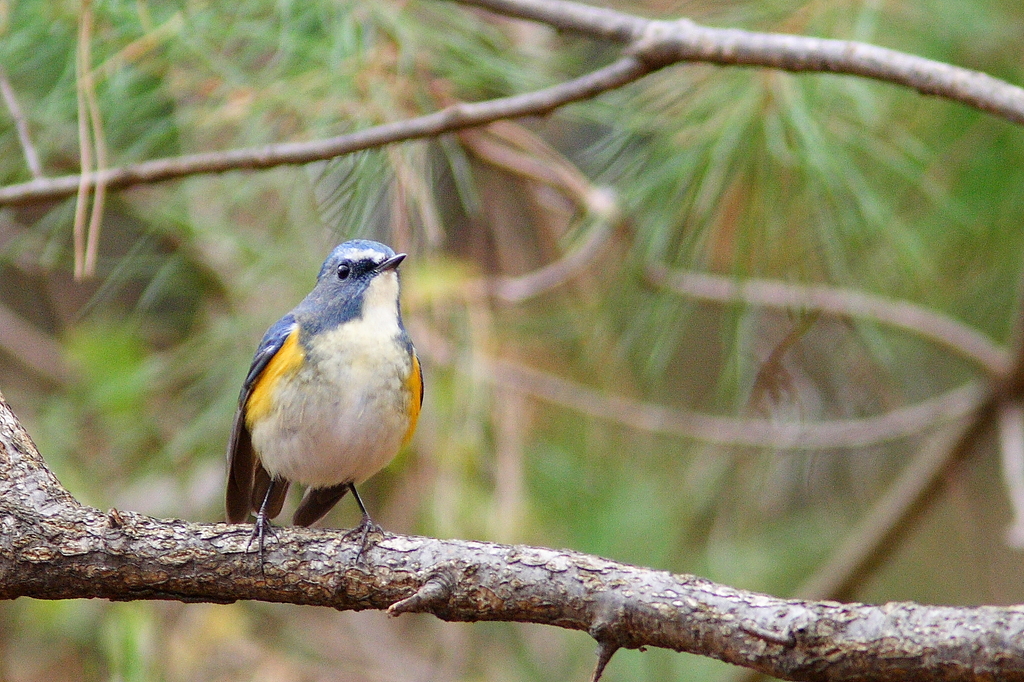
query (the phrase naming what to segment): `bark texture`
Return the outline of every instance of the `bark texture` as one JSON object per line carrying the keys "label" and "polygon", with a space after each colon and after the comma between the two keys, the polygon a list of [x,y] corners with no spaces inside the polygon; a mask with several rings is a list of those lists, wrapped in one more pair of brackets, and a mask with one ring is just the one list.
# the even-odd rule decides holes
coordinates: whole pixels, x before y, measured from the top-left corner
{"label": "bark texture", "polygon": [[791,680],[1024,680],[1024,607],[953,608],[894,603],[878,606],[780,599],[722,586],[700,578],[627,565],[572,551],[387,534],[376,536],[360,562],[355,562],[358,541],[338,531],[280,528],[269,542],[263,563],[248,547],[251,525],[189,523],[115,510],[103,511],[78,504],[45,466],[29,437],[0,395],[0,598],[104,598],[114,600],[160,599],[224,603],[247,599],[327,606],[342,610],[385,609],[392,613],[427,612],[449,621],[503,620],[544,624],[589,632],[600,644],[602,662],[619,648],[654,646],[706,655]]}

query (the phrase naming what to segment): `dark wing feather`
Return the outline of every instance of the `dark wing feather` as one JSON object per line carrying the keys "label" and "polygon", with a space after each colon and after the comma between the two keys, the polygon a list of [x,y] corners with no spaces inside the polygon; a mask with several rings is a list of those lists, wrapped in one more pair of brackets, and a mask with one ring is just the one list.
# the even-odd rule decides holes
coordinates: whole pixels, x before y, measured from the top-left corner
{"label": "dark wing feather", "polygon": [[425,391],[425,387],[423,379],[422,363],[420,362],[414,349],[413,348],[412,353],[419,377],[419,406],[422,407]]}
{"label": "dark wing feather", "polygon": [[264,512],[267,519],[275,519],[280,513],[291,482],[280,477],[273,481],[274,485],[271,487],[272,480],[269,474],[261,464],[257,464],[255,474],[251,500],[251,508],[254,513],[258,513],[266,497],[266,505]]}
{"label": "dark wing feather", "polygon": [[343,483],[322,488],[308,488],[293,516],[293,524],[300,526],[309,526],[327,514],[348,491],[351,483]]}
{"label": "dark wing feather", "polygon": [[228,479],[226,493],[226,508],[228,521],[232,523],[243,523],[249,516],[257,457],[253,449],[249,432],[245,420],[246,403],[258,378],[271,360],[281,348],[291,332],[295,323],[294,317],[289,313],[272,326],[266,333],[257,350],[241,391],[227,452],[228,460]]}
{"label": "dark wing feather", "polygon": [[226,509],[228,523],[242,523],[248,519],[250,507],[250,493],[253,483],[254,462],[255,458],[249,433],[244,423],[244,411],[240,407],[236,413],[228,449],[228,476],[226,494]]}

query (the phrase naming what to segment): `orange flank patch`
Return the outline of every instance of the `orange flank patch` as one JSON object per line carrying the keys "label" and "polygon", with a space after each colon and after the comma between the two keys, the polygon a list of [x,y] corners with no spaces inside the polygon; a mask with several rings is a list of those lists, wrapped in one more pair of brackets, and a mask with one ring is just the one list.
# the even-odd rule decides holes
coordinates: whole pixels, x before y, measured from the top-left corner
{"label": "orange flank patch", "polygon": [[281,379],[294,373],[302,365],[304,358],[304,352],[298,341],[299,333],[297,326],[289,335],[282,346],[270,361],[255,381],[249,397],[246,403],[246,424],[251,431],[255,423],[268,415],[273,407],[273,396],[278,384]]}
{"label": "orange flank patch", "polygon": [[410,441],[414,433],[417,423],[421,407],[423,395],[423,391],[422,370],[415,351],[412,351],[412,364],[410,373],[406,381],[406,386],[410,393],[409,416],[409,424],[402,442],[403,446]]}

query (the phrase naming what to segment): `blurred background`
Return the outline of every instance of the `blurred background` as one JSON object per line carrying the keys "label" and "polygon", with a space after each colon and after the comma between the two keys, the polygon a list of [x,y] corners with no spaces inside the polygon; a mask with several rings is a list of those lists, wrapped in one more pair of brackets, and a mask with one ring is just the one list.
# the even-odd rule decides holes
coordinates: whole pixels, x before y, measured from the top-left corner
{"label": "blurred background", "polygon": [[[683,64],[557,113],[298,167],[197,177],[108,193],[94,223],[95,275],[75,278],[76,198],[0,207],[0,387],[62,483],[83,503],[198,521],[222,520],[225,446],[242,379],[264,330],[305,295],[331,246],[352,236],[379,239],[411,255],[403,266],[405,318],[425,367],[426,399],[417,435],[395,462],[361,489],[374,518],[390,531],[567,548],[788,597],[815,578],[936,434],[935,419],[840,447],[761,443],[763,420],[807,425],[876,417],[944,395],[986,372],[978,362],[941,343],[877,321],[700,298],[671,285],[673,272],[835,287],[907,301],[956,319],[997,345],[1011,346],[1018,314],[1024,208],[1024,131],[1001,120],[892,86],[843,77]],[[0,1],[0,184],[79,172],[83,145],[100,165],[336,135],[437,110],[454,101],[476,101],[546,87],[611,62],[620,48],[439,1]],[[514,623],[448,624],[434,619],[256,603],[217,605],[22,600],[0,604],[0,680],[585,680],[594,666],[595,643],[586,634]],[[846,597],[862,601],[912,600],[953,605],[1024,601],[1024,556],[1006,542],[1012,514],[995,435],[986,431]],[[713,25],[863,40],[1024,82],[1024,6],[1015,0],[649,1],[618,4],[650,18],[685,16]],[[653,650],[619,652],[605,680],[732,680],[734,668],[694,656]],[[323,522],[346,528],[359,520],[347,498]],[[735,419],[735,434],[707,417]]]}

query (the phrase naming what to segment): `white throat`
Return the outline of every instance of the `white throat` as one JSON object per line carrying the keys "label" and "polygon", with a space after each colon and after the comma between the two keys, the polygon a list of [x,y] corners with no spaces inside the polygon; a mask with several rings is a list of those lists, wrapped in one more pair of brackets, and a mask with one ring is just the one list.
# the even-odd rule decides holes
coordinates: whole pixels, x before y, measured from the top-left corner
{"label": "white throat", "polygon": [[398,333],[398,308],[399,282],[397,274],[393,271],[386,271],[373,278],[368,285],[363,295],[362,316],[362,323],[367,329],[374,330],[379,334],[391,336]]}

